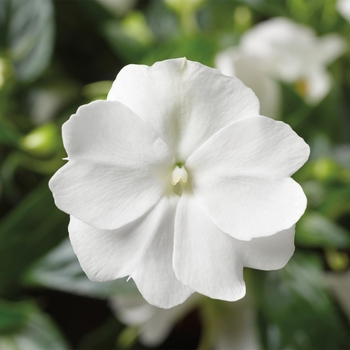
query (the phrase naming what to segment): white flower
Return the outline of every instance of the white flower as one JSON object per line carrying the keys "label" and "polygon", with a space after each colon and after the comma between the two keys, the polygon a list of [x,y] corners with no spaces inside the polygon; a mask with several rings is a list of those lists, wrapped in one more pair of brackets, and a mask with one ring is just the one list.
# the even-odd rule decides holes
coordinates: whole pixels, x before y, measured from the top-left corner
{"label": "white flower", "polygon": [[336,6],[339,13],[349,22],[350,22],[350,0],[338,0]]}
{"label": "white flower", "polygon": [[308,159],[309,147],[285,124],[259,115],[259,103],[254,93],[236,78],[222,75],[219,71],[185,59],[174,59],[156,63],[151,67],[140,65],[130,65],[121,70],[110,91],[106,101],[96,101],[82,107],[63,125],[63,139],[69,162],[52,177],[50,184],[57,207],[71,215],[69,229],[71,241],[84,271],[94,281],[112,280],[126,276],[133,278],[144,298],[151,304],[166,308],[182,303],[195,291],[213,298],[232,301],[242,298],[245,293],[243,266],[266,270],[282,268],[293,254],[294,225],[306,208],[306,198],[300,186],[289,177]]}
{"label": "white flower", "polygon": [[[279,18],[277,17],[260,23],[245,33],[242,37],[238,50],[240,58],[245,61],[250,60],[251,62],[250,67],[256,66],[255,69],[250,68],[255,75],[258,71],[257,80],[261,79],[259,74],[264,73],[268,76],[289,83],[294,83],[297,91],[304,97],[306,102],[310,104],[316,104],[322,100],[329,91],[331,84],[331,78],[325,67],[330,64],[344,52],[346,48],[345,40],[336,34],[329,34],[318,38],[312,28],[303,25],[295,23],[285,18]],[[236,65],[237,58],[232,61],[231,65]],[[240,74],[240,69],[234,68],[238,75]],[[252,88],[258,84],[257,81]],[[255,79],[251,76],[251,80]],[[266,89],[269,87],[265,85]]]}
{"label": "white flower", "polygon": [[[203,304],[208,302],[205,298],[195,293],[182,304],[170,309],[161,309],[149,304],[138,294],[126,296],[119,295],[110,299],[112,308],[117,318],[126,325],[137,329],[140,343],[148,347],[153,347],[158,346],[164,342],[169,335],[176,324],[196,308],[203,308]],[[245,299],[230,305],[211,305],[211,314],[205,316],[210,318],[211,330],[212,335],[210,340],[211,344],[205,344],[216,350],[238,349],[241,350],[256,350],[260,349],[255,324],[256,315],[251,301]],[[201,320],[204,323],[209,320]],[[208,331],[203,328],[202,332]]]}
{"label": "white flower", "polygon": [[141,343],[149,347],[159,346],[167,338],[177,321],[184,317],[197,306],[198,301],[202,298],[199,294],[194,293],[183,303],[170,309],[162,309],[149,304],[144,300],[140,294],[126,295],[119,295],[110,299],[111,306],[117,318],[125,325],[138,328],[138,335]]}

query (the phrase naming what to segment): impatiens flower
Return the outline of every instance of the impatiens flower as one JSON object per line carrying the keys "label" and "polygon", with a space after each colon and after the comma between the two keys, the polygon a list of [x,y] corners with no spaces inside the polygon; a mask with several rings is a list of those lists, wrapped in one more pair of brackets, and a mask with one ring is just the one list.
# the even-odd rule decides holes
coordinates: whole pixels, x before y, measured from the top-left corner
{"label": "impatiens flower", "polygon": [[267,270],[282,268],[294,252],[294,225],[306,208],[306,198],[300,186],[289,177],[308,159],[309,147],[288,125],[259,115],[259,103],[254,93],[236,78],[222,75],[219,71],[185,59],[174,59],[156,63],[151,67],[140,65],[128,65],[118,74],[106,101],[96,101],[81,107],[63,126],[63,139],[69,162],[52,177],[50,184],[57,207],[71,215],[69,230],[71,242],[83,269],[92,281],[106,281],[128,276],[133,279],[146,300],[156,306],[167,308],[180,304],[195,291],[213,298],[231,301],[244,297],[243,266]]}
{"label": "impatiens flower", "polygon": [[[327,71],[326,67],[342,54],[346,48],[346,41],[337,34],[328,34],[318,38],[313,29],[303,25],[295,23],[288,19],[276,17],[260,23],[245,33],[242,37],[236,54],[231,61],[237,76],[249,74],[245,66],[238,67],[239,58],[245,62],[251,62],[250,67],[256,67],[252,72],[264,73],[271,78],[295,85],[296,90],[309,104],[314,105],[321,101],[329,91],[331,86],[331,78]],[[219,56],[216,64],[220,64],[220,69],[227,69],[224,65],[224,58]],[[253,89],[259,83],[254,81],[252,75]],[[230,51],[219,54],[228,56]],[[259,74],[256,79],[261,80]]]}

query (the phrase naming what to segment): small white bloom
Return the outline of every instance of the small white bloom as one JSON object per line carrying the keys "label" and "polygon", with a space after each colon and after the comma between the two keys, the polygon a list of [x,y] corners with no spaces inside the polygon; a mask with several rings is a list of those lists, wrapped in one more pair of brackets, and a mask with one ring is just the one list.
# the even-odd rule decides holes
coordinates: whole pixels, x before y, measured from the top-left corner
{"label": "small white bloom", "polygon": [[232,301],[244,297],[243,266],[267,270],[282,268],[294,252],[294,225],[306,208],[306,198],[300,186],[289,177],[309,158],[309,146],[287,125],[259,115],[259,103],[254,93],[236,78],[222,75],[219,71],[185,59],[174,59],[156,63],[151,67],[140,65],[127,65],[117,76],[106,101],[96,101],[82,107],[63,125],[63,141],[70,161],[51,178],[50,185],[57,207],[71,215],[69,229],[71,242],[84,270],[93,281],[111,280],[127,276],[133,278],[144,298],[151,304],[166,308],[182,303],[195,291],[213,298]]}
{"label": "small white bloom", "polygon": [[140,342],[148,347],[152,347],[160,345],[166,339],[177,322],[195,308],[198,302],[203,298],[198,294],[194,293],[183,303],[171,309],[162,309],[149,304],[144,300],[140,294],[127,295],[119,295],[110,299],[111,306],[117,318],[125,325],[138,328]]}
{"label": "small white bloom", "polygon": [[[161,309],[149,304],[138,294],[127,296],[117,296],[110,299],[112,308],[117,318],[123,323],[128,326],[137,328],[139,335],[139,339],[142,344],[151,347],[158,346],[165,341],[178,321],[182,319],[197,307],[203,307],[203,302],[207,302],[204,297],[195,293],[182,304],[170,309]],[[216,308],[214,305],[210,306],[216,310],[210,315],[212,327],[211,329],[212,335],[211,344],[206,344],[216,350],[238,349],[241,350],[256,350],[260,349],[255,325],[256,321],[255,311],[251,302],[248,298],[232,304]]]}
{"label": "small white bloom", "polygon": [[[260,23],[248,31],[242,36],[240,44],[238,48],[239,58],[245,62],[251,61],[250,67],[244,70],[236,68],[237,76],[250,73],[250,80],[253,81],[253,74],[257,74],[256,79],[261,81],[261,73],[278,80],[295,84],[297,91],[304,97],[306,102],[310,104],[316,104],[322,100],[329,91],[331,84],[331,78],[326,69],[327,66],[342,54],[346,48],[346,41],[337,34],[329,34],[318,38],[312,28],[303,25],[295,23],[288,19],[276,17]],[[263,86],[268,89],[267,83],[260,83],[260,90],[264,89]],[[231,65],[237,66],[237,54],[236,59],[232,61]],[[253,91],[258,82],[253,83]],[[220,69],[224,69],[222,63]],[[222,58],[218,61],[222,62]]]}

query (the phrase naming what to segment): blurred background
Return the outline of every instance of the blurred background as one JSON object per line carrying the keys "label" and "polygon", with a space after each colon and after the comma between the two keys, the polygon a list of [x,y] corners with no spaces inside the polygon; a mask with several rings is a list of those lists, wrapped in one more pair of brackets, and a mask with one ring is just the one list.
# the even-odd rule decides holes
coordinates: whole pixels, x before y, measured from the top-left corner
{"label": "blurred background", "polygon": [[[45,0],[0,0],[0,350],[97,349],[245,349],[350,349],[350,21],[350,0]],[[283,270],[267,272],[245,269],[248,296],[235,303],[220,302],[196,294],[182,305],[169,310],[158,309],[144,302],[132,281],[121,280],[109,283],[92,283],[83,273],[68,241],[68,216],[56,208],[47,184],[54,172],[63,165],[65,156],[60,133],[61,126],[79,106],[97,99],[105,99],[113,80],[122,67],[131,63],[150,65],[159,60],[183,56],[221,70],[225,75],[236,75],[259,96],[262,114],[287,122],[311,147],[310,161],[293,176],[302,186],[308,198],[308,208],[296,228],[296,253]]]}

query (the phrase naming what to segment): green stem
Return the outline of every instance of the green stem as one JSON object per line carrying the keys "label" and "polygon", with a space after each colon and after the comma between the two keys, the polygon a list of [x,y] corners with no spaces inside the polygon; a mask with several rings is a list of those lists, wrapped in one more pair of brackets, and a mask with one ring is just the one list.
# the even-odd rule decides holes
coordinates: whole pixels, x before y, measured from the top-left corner
{"label": "green stem", "polygon": [[208,350],[212,349],[213,344],[216,333],[216,325],[215,318],[216,320],[215,310],[209,299],[203,302],[200,309],[201,310],[202,326],[202,330],[201,339],[199,344],[197,350]]}
{"label": "green stem", "polygon": [[180,14],[180,23],[182,31],[187,35],[190,35],[197,32],[199,30],[198,28],[195,12],[191,11],[182,11]]}

